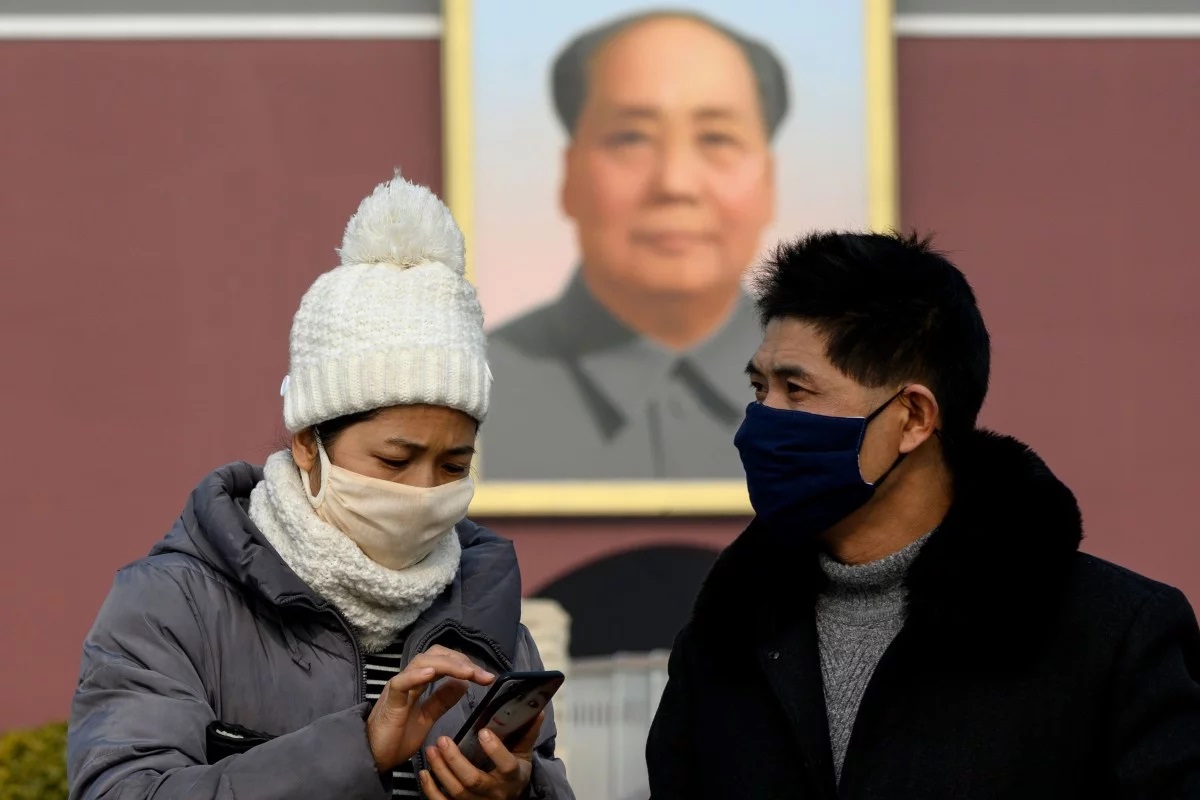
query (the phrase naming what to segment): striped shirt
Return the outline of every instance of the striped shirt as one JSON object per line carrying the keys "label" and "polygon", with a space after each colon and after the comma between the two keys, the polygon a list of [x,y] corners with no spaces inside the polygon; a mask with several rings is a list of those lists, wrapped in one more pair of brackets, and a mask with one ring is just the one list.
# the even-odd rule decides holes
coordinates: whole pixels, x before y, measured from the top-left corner
{"label": "striped shirt", "polygon": [[[400,672],[403,666],[403,648],[404,642],[401,638],[380,652],[365,654],[364,665],[365,696],[368,701],[376,702],[388,680]],[[393,797],[400,798],[420,797],[421,794],[412,761],[400,765],[393,772]]]}

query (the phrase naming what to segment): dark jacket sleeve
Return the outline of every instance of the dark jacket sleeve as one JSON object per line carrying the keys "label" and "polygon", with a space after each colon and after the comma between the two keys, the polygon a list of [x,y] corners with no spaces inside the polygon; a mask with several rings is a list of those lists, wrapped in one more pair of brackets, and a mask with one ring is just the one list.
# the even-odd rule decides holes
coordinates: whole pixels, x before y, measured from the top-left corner
{"label": "dark jacket sleeve", "polygon": [[688,675],[692,668],[689,662],[691,646],[689,628],[685,627],[677,637],[668,662],[668,679],[649,732],[646,748],[647,769],[652,800],[684,800],[701,794],[694,782],[701,771],[693,758],[692,736],[696,733],[694,700]]}
{"label": "dark jacket sleeve", "polygon": [[215,718],[203,681],[206,647],[197,606],[186,589],[187,577],[144,561],[120,572],[84,645],[80,681],[73,701],[68,738],[68,770],[71,800],[205,800],[281,800],[304,797],[382,800],[386,794],[373,762],[366,736],[365,705],[320,718],[306,727],[210,765],[206,763],[205,728]]}
{"label": "dark jacket sleeve", "polygon": [[1185,597],[1177,590],[1165,587],[1146,601],[1133,620],[1118,657],[1115,684],[1112,754],[1123,797],[1141,800],[1176,798],[1200,798],[1200,636],[1195,615]]}
{"label": "dark jacket sleeve", "polygon": [[[556,737],[557,733],[552,702],[545,712],[545,717],[533,755],[530,784],[524,796],[525,800],[574,800],[574,794],[568,782],[565,766],[555,755]],[[544,669],[540,654],[528,629],[522,624],[514,666],[518,671],[539,671]]]}

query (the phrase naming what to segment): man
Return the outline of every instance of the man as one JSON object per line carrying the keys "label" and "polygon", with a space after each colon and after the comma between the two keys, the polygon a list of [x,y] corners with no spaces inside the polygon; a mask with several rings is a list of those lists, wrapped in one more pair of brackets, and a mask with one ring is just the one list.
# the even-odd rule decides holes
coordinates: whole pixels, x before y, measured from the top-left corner
{"label": "man", "polygon": [[757,518],[716,563],[672,652],[669,680],[648,741],[648,767],[654,800],[744,797],[938,799],[1200,798],[1200,639],[1194,614],[1181,592],[1079,552],[1081,517],[1073,495],[1032,451],[1018,441],[974,428],[988,385],[990,341],[971,289],[958,269],[922,241],[882,235],[821,234],[783,246],[762,273],[758,306],[766,332],[747,369],[755,396],[736,438]]}
{"label": "man", "polygon": [[787,110],[783,68],[766,48],[704,18],[690,14],[656,13],[621,20],[580,36],[563,51],[553,67],[553,90],[557,113],[571,137],[564,159],[561,208],[575,225],[583,262],[562,297],[492,332],[490,360],[497,377],[492,415],[484,432],[483,472],[491,480],[741,478],[740,466],[726,445],[740,419],[738,365],[759,335],[754,313],[739,284],[774,213],[773,160],[768,143]]}

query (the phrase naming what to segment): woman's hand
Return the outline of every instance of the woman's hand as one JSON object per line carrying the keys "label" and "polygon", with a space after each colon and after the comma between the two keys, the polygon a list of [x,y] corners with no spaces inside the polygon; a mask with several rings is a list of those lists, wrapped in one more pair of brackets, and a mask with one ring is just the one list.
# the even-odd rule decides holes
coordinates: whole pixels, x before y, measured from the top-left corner
{"label": "woman's hand", "polygon": [[[485,686],[494,681],[494,676],[476,665],[465,654],[440,646],[436,646],[415,657],[404,670],[388,681],[367,720],[367,736],[377,769],[381,772],[389,772],[415,755],[437,720],[465,695],[468,681]],[[440,678],[447,678],[423,703],[420,698],[427,686]]]}
{"label": "woman's hand", "polygon": [[432,800],[515,800],[524,792],[529,783],[532,770],[532,755],[544,718],[542,713],[510,752],[493,733],[485,729],[479,733],[480,745],[495,767],[488,773],[473,766],[449,737],[440,737],[436,747],[427,747],[426,754],[432,773],[426,769],[419,774],[424,793]]}

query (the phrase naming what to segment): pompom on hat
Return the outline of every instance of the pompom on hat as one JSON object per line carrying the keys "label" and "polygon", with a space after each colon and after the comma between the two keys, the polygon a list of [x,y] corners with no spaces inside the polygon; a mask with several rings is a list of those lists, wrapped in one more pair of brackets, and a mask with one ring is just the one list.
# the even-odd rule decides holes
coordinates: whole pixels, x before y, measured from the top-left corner
{"label": "pompom on hat", "polygon": [[365,198],[347,225],[340,251],[341,265],[318,277],[302,299],[291,328],[289,373],[282,386],[285,426],[292,433],[340,416],[397,405],[426,404],[455,408],[482,422],[488,410],[491,376],[487,363],[482,311],[474,288],[466,279],[464,238],[447,207],[427,188],[411,184],[398,174]]}

